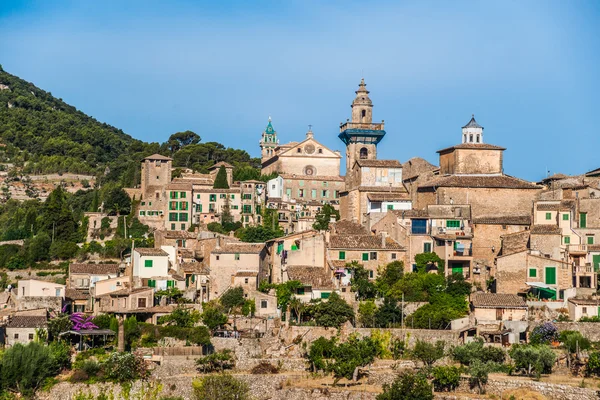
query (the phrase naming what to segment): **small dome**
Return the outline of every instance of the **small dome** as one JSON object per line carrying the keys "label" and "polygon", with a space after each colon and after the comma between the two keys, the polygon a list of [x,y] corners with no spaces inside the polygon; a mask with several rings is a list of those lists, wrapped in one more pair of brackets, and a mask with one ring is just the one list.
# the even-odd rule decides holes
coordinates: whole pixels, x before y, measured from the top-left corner
{"label": "small dome", "polygon": [[474,117],[474,114],[472,114],[472,117],[470,121],[464,126],[461,128],[478,128],[483,129],[483,127],[477,123]]}

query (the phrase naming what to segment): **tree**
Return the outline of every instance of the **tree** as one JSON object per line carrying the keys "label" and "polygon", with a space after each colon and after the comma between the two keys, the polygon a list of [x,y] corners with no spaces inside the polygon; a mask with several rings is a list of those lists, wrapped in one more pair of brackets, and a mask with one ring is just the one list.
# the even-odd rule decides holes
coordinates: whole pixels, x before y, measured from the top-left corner
{"label": "tree", "polygon": [[222,372],[227,369],[232,369],[235,365],[235,361],[233,353],[231,349],[224,349],[222,350],[203,357],[201,357],[196,360],[196,364],[199,371],[203,373],[218,372]]}
{"label": "tree", "polygon": [[526,344],[522,345],[516,344],[510,349],[509,353],[515,364],[516,369],[525,373],[530,376],[535,375],[538,379],[542,373],[551,373],[553,364],[554,364],[556,358],[555,354],[548,345],[536,345]]}
{"label": "tree", "polygon": [[391,297],[385,297],[383,303],[378,309],[375,314],[375,325],[381,328],[392,327],[400,326],[403,318],[403,310],[398,304],[397,300]]}
{"label": "tree", "polygon": [[243,289],[240,285],[239,287],[231,288],[226,291],[221,297],[220,302],[226,310],[234,310],[242,306],[245,302],[244,293]]}
{"label": "tree", "polygon": [[333,358],[333,353],[336,346],[336,338],[327,339],[322,336],[317,339],[318,340],[313,341],[306,355],[308,360],[311,364],[311,368],[313,372],[322,371],[327,371],[328,366],[325,360]]}
{"label": "tree", "polygon": [[355,381],[359,378],[359,371],[360,367],[365,367],[373,362],[378,351],[377,346],[373,340],[369,337],[360,338],[352,334],[346,342],[340,344],[332,350],[332,358],[336,361],[329,366],[334,375],[334,386],[342,378],[351,379]]}
{"label": "tree", "polygon": [[228,322],[228,316],[221,312],[219,307],[213,304],[205,303],[203,306],[203,312],[201,315],[202,322],[212,331],[216,330],[224,325]]}
{"label": "tree", "polygon": [[431,373],[433,377],[433,384],[436,391],[451,391],[457,388],[460,382],[461,372],[461,368],[454,366],[437,366],[432,369]]}
{"label": "tree", "polygon": [[378,290],[384,297],[389,295],[391,288],[403,277],[404,273],[404,263],[401,261],[395,261],[386,265],[383,269],[379,271],[378,276],[376,280],[376,286]]}
{"label": "tree", "polygon": [[425,366],[430,367],[438,360],[444,356],[445,341],[437,341],[435,345],[425,341],[417,340],[416,344],[411,353],[413,357],[421,361]]}
{"label": "tree", "polygon": [[600,374],[600,352],[598,351],[594,351],[589,354],[589,356],[586,365],[586,367],[585,371],[587,376],[599,376]]}
{"label": "tree", "polygon": [[209,375],[193,381],[193,398],[196,400],[250,400],[250,391],[247,383],[227,374],[220,374],[218,375]]}
{"label": "tree", "polygon": [[229,189],[229,186],[227,177],[227,173],[225,168],[224,165],[221,165],[216,176],[214,183],[213,188],[218,189]]}
{"label": "tree", "polygon": [[28,393],[33,392],[39,388],[40,384],[56,370],[56,366],[51,356],[49,347],[40,344],[36,342],[31,342],[26,345],[18,343],[7,349],[4,353],[1,362],[0,374],[2,383],[6,389],[20,393]]}
{"label": "tree", "polygon": [[355,261],[351,263],[346,264],[346,268],[352,271],[351,286],[352,291],[356,292],[359,300],[374,299],[377,292],[374,284],[369,279],[369,271],[365,269],[362,265]]}
{"label": "tree", "polygon": [[291,280],[275,286],[276,291],[277,303],[278,307],[283,311],[281,312],[286,312],[290,301],[297,290],[304,287],[301,282],[295,280]]}
{"label": "tree", "polygon": [[359,315],[358,320],[362,327],[369,328],[375,327],[375,316],[377,312],[377,307],[374,301],[370,300],[360,302],[358,309]]}
{"label": "tree", "polygon": [[472,284],[466,281],[462,273],[454,273],[447,277],[446,282],[446,287],[445,292],[453,296],[468,296],[471,292]]}
{"label": "tree", "polygon": [[318,326],[339,328],[344,323],[354,318],[354,313],[352,308],[345,300],[340,297],[337,293],[333,292],[327,301],[322,301],[314,306],[314,317],[315,321]]}
{"label": "tree", "polygon": [[191,328],[200,320],[201,316],[197,310],[185,308],[182,306],[177,306],[170,314],[163,316],[159,318],[159,324],[167,324],[171,323],[179,327]]}
{"label": "tree", "polygon": [[275,238],[283,236],[283,230],[276,231],[266,227],[262,226],[249,226],[245,228],[241,228],[236,231],[236,235],[240,240],[244,242],[255,243],[260,243],[268,241]]}
{"label": "tree", "polygon": [[474,340],[466,344],[454,347],[451,351],[452,358],[463,365],[468,366],[477,360],[485,363],[490,362],[501,364],[505,361],[506,355],[505,351],[503,349],[491,346],[484,346],[484,342],[482,338],[477,338]]}
{"label": "tree", "polygon": [[387,384],[383,384],[383,392],[376,397],[376,400],[413,400],[417,399],[422,400],[433,400],[434,398],[432,387],[427,378],[424,374],[407,371],[400,374],[391,385]]}
{"label": "tree", "polygon": [[296,319],[299,325],[302,321],[302,312],[304,311],[305,307],[304,303],[298,297],[294,296],[290,299],[289,305],[290,309],[295,313]]}
{"label": "tree", "polygon": [[432,252],[428,253],[422,253],[415,255],[415,262],[417,266],[418,271],[423,272],[427,272],[434,267],[438,269],[438,273],[439,271],[442,275],[444,272],[444,267],[445,263],[436,253]]}
{"label": "tree", "polygon": [[493,372],[494,368],[494,363],[489,362],[485,363],[479,360],[475,360],[470,366],[469,370],[470,380],[470,384],[473,386],[477,386],[480,394],[485,392],[485,385],[487,384],[490,372]]}
{"label": "tree", "polygon": [[167,142],[170,152],[174,153],[179,150],[186,146],[199,143],[201,139],[201,137],[192,131],[186,130],[187,131],[179,132],[175,133],[170,136]]}
{"label": "tree", "polygon": [[339,211],[335,209],[332,205],[328,204],[324,204],[321,210],[315,217],[315,222],[313,225],[313,229],[320,231],[324,231],[329,229],[329,225],[333,216],[337,222],[340,218],[340,214]]}
{"label": "tree", "polygon": [[129,214],[131,210],[131,200],[128,194],[120,187],[116,185],[112,185],[104,189],[104,192],[102,198],[104,206],[104,212],[113,215]]}

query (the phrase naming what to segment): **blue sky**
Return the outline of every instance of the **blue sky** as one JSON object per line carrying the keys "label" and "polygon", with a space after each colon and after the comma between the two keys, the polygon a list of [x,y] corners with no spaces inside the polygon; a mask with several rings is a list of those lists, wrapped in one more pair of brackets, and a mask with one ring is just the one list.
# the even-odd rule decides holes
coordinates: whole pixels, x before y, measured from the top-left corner
{"label": "blue sky", "polygon": [[485,142],[505,146],[505,173],[536,181],[545,176],[546,171],[579,174],[600,166],[600,1],[381,1],[214,1],[30,1],[0,1],[0,61],[4,69],[38,85],[97,119],[111,124],[142,140],[163,142],[174,132],[190,129],[201,135],[203,141],[215,141],[259,155],[258,141],[270,114],[281,141],[301,140],[311,123],[317,140],[334,149],[344,150],[338,138],[339,123],[350,116],[350,104],[363,74],[374,103],[374,120],[385,119],[387,135],[379,147],[379,158],[406,160],[417,155],[437,164],[437,150],[460,142],[460,129],[473,113],[484,128]]}

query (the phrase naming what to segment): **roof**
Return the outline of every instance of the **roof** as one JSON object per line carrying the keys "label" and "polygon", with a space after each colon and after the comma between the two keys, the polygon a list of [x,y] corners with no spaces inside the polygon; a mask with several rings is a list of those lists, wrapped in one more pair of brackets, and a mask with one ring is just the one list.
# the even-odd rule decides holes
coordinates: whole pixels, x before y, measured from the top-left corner
{"label": "roof", "polygon": [[12,317],[9,322],[6,328],[43,328],[47,327],[47,316],[17,316]]}
{"label": "roof", "polygon": [[386,237],[385,243],[385,247],[383,246],[381,236],[369,235],[332,235],[330,238],[329,248],[338,249],[348,249],[371,250],[404,250],[404,247],[390,237]]}
{"label": "roof", "polygon": [[351,234],[365,234],[363,235],[370,234],[366,227],[362,225],[349,220],[342,219],[338,221],[333,224],[333,230],[336,234],[340,235]]}
{"label": "roof", "polygon": [[600,306],[600,299],[586,299],[570,298],[568,301],[574,304],[579,305],[587,305]]}
{"label": "roof", "polygon": [[135,248],[134,252],[135,251],[142,256],[168,256],[168,253],[161,249],[157,248]]}
{"label": "roof", "polygon": [[82,291],[74,289],[66,289],[65,292],[65,298],[73,300],[87,300],[90,296]]}
{"label": "roof", "polygon": [[483,216],[475,218],[471,221],[475,224],[494,225],[524,225],[528,226],[531,225],[531,215],[520,215],[522,216],[514,215],[507,215],[505,216]]}
{"label": "roof", "polygon": [[600,176],[600,168],[598,168],[593,170],[592,170],[586,173],[585,175],[588,176]]}
{"label": "roof", "polygon": [[188,273],[202,275],[210,275],[210,269],[203,264],[205,263],[195,262],[185,262],[180,264],[180,268],[184,273]]}
{"label": "roof", "polygon": [[360,159],[356,161],[356,165],[357,164],[361,167],[375,167],[373,168],[381,167],[402,168],[402,164],[397,160],[388,160],[370,159],[364,160],[366,159]]}
{"label": "roof", "polygon": [[264,249],[265,243],[255,243],[235,242],[233,243],[229,243],[221,244],[220,248],[213,249],[211,253],[215,254],[236,253],[252,254],[259,253]]}
{"label": "roof", "polygon": [[197,233],[193,232],[178,230],[160,230],[162,231],[157,231],[154,233],[159,233],[166,239],[196,239],[198,235]]}
{"label": "roof", "polygon": [[392,210],[391,212],[394,214],[399,218],[428,218],[429,216],[428,210],[410,209],[412,210]]}
{"label": "roof", "polygon": [[531,229],[531,234],[538,235],[561,235],[562,232],[560,227],[556,225],[552,225],[548,224],[549,225],[533,225]]}
{"label": "roof", "polygon": [[226,162],[222,161],[220,161],[209,168],[209,170],[213,170],[222,166],[226,168],[234,168],[234,166]]}
{"label": "roof", "polygon": [[101,275],[118,274],[119,270],[119,264],[91,264],[75,263],[69,265],[69,274],[80,274]]}
{"label": "roof", "polygon": [[323,267],[305,266],[288,266],[287,269],[288,276],[290,280],[296,280],[301,282],[306,285],[316,289],[334,289],[332,278],[328,276],[326,271]]}
{"label": "roof", "polygon": [[335,175],[334,176],[322,175],[313,175],[309,176],[305,175],[299,175],[282,173],[278,175],[285,179],[311,180],[318,181],[344,181],[344,177]]}
{"label": "roof", "polygon": [[456,145],[436,151],[439,153],[446,153],[456,149],[461,149],[482,150],[495,150],[502,151],[507,149],[500,146],[490,144],[480,143],[463,143]]}
{"label": "roof", "polygon": [[419,185],[419,188],[436,187],[455,187],[478,188],[497,188],[520,189],[542,189],[541,187],[527,181],[516,178],[506,175],[449,175],[433,179],[423,184]]}
{"label": "roof", "polygon": [[172,159],[168,157],[158,154],[153,154],[153,155],[146,157],[142,160],[156,160],[167,161],[171,161]]}
{"label": "roof", "polygon": [[387,201],[410,200],[410,197],[405,193],[395,193],[391,192],[393,193],[368,193],[367,196],[370,201],[380,202]]}
{"label": "roof", "polygon": [[527,250],[529,242],[530,234],[529,230],[522,231],[504,235],[501,236],[501,255],[508,255],[518,253]]}
{"label": "roof", "polygon": [[479,128],[483,129],[483,127],[477,123],[474,117],[474,114],[472,114],[472,117],[468,123],[464,126],[461,128]]}
{"label": "roof", "polygon": [[561,200],[563,201],[551,202],[553,203],[538,202],[536,205],[538,211],[548,211],[569,210],[575,208],[575,200]]}
{"label": "roof", "polygon": [[166,186],[167,191],[168,190],[182,190],[191,191],[192,189],[192,183],[174,182],[172,182]]}
{"label": "roof", "polygon": [[62,336],[70,334],[81,336],[94,336],[109,335],[113,335],[117,334],[113,331],[109,329],[82,329],[80,330],[71,330],[60,333],[59,336]]}
{"label": "roof", "polygon": [[399,193],[406,193],[408,192],[405,186],[404,185],[400,186],[387,187],[385,186],[364,186],[362,185],[357,188],[361,192],[381,192],[390,193],[394,192]]}
{"label": "roof", "polygon": [[150,287],[138,287],[140,288],[127,289],[123,289],[105,294],[98,297],[113,297],[128,296],[132,294],[135,294],[147,291],[153,291],[154,289]]}
{"label": "roof", "polygon": [[255,277],[258,275],[258,271],[239,271],[235,273],[236,278],[237,277]]}
{"label": "roof", "polygon": [[522,297],[514,294],[509,294],[487,293],[477,292],[472,295],[471,302],[475,308],[496,308],[527,309],[526,303]]}
{"label": "roof", "polygon": [[410,159],[406,162],[402,164],[403,174],[403,180],[409,180],[417,177],[423,174],[437,170],[439,167],[436,166],[423,159],[418,157],[415,157]]}

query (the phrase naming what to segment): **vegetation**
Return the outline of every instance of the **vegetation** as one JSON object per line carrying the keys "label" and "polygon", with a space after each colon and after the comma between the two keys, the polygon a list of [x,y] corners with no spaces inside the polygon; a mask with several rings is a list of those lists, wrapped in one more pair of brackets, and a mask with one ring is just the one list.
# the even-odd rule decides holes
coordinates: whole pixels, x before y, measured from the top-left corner
{"label": "vegetation", "polygon": [[454,347],[451,351],[451,355],[454,360],[465,366],[469,366],[475,362],[480,361],[484,363],[491,362],[502,364],[506,358],[506,354],[503,349],[491,346],[484,346],[483,338],[477,338],[469,343]]}
{"label": "vegetation", "polygon": [[412,400],[416,399],[423,400],[433,400],[434,397],[432,387],[427,378],[424,374],[408,371],[400,374],[391,385],[387,384],[383,384],[383,392],[376,397],[377,400]]}
{"label": "vegetation", "polygon": [[460,383],[460,379],[462,370],[460,367],[452,366],[437,366],[432,368],[431,373],[433,378],[432,382],[434,387],[436,391],[440,392],[445,391],[452,391],[456,389]]}
{"label": "vegetation", "polygon": [[431,367],[437,360],[441,359],[444,355],[445,341],[438,341],[434,344],[425,341],[417,340],[414,349],[412,350],[412,354],[414,358],[420,360],[427,367]]}
{"label": "vegetation", "polygon": [[555,354],[548,345],[532,344],[519,345],[515,344],[510,348],[509,355],[513,360],[517,371],[521,371],[529,376],[535,376],[538,380],[542,373],[551,373],[556,358]]}
{"label": "vegetation", "polygon": [[221,165],[215,179],[213,187],[216,189],[229,189],[229,186],[227,178],[227,173],[225,167]]}
{"label": "vegetation", "polygon": [[550,344],[558,339],[558,330],[556,326],[551,322],[546,322],[542,324],[535,327],[532,331],[529,338],[531,344],[537,345],[538,344]]}
{"label": "vegetation", "polygon": [[332,217],[337,221],[340,219],[340,215],[339,211],[335,209],[332,205],[328,204],[324,204],[319,213],[315,217],[315,222],[313,225],[313,229],[320,231],[325,231],[329,229],[329,225]]}
{"label": "vegetation", "polygon": [[178,327],[187,328],[193,327],[196,323],[200,321],[201,317],[200,313],[197,310],[185,308],[181,306],[177,306],[170,314],[160,317],[158,321],[160,325],[161,324],[172,324]]}
{"label": "vegetation", "polygon": [[250,400],[250,391],[248,385],[244,382],[228,374],[220,374],[218,375],[209,375],[193,381],[193,398],[196,400]]}
{"label": "vegetation", "polygon": [[235,360],[231,350],[229,349],[225,349],[211,354],[197,359],[196,364],[199,371],[203,373],[218,372],[223,372],[227,369],[232,369],[235,365]]}
{"label": "vegetation", "polygon": [[327,301],[322,301],[313,306],[314,308],[313,315],[317,325],[325,327],[333,327],[338,328],[346,322],[354,318],[354,313],[352,307],[341,298],[337,293],[333,292]]}

